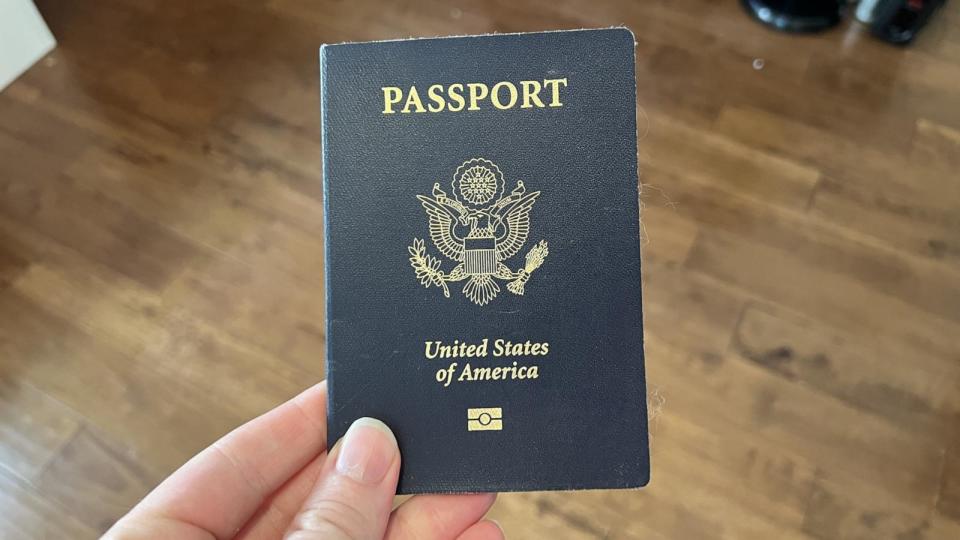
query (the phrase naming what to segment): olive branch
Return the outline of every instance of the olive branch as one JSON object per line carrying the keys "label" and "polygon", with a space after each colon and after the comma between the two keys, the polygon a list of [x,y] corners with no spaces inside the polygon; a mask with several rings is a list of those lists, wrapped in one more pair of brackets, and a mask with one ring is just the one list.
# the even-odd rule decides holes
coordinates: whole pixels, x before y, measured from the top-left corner
{"label": "olive branch", "polygon": [[410,254],[410,262],[416,273],[416,277],[425,288],[435,285],[441,287],[446,298],[451,297],[446,282],[448,276],[439,269],[441,261],[431,255],[425,253],[424,240],[415,238],[412,246],[407,247]]}

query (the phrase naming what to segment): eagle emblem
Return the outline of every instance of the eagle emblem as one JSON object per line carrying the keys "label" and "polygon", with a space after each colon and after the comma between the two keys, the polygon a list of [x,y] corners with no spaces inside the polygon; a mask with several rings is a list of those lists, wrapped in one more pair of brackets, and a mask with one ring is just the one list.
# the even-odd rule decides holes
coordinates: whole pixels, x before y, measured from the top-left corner
{"label": "eagle emblem", "polygon": [[457,265],[448,273],[441,270],[441,260],[427,253],[424,240],[415,238],[408,248],[411,264],[423,287],[439,286],[446,298],[450,296],[448,284],[466,281],[461,292],[476,305],[486,305],[496,297],[501,290],[497,280],[507,281],[506,288],[514,294],[523,295],[525,285],[534,271],[539,268],[548,254],[547,242],[542,240],[527,252],[523,268],[513,272],[505,263],[522,249],[529,235],[531,210],[541,191],[528,192],[520,179],[509,194],[504,194],[504,178],[498,166],[486,159],[476,158],[464,162],[457,170],[451,183],[452,197],[442,189],[439,182],[434,184],[431,196],[417,195],[428,217],[430,238],[438,251]]}

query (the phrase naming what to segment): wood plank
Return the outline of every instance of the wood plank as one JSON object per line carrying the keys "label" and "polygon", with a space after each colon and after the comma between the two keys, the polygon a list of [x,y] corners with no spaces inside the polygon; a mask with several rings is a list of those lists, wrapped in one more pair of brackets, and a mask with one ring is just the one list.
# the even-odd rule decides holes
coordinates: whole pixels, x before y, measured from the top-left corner
{"label": "wood plank", "polygon": [[[662,390],[665,399],[664,412],[655,435],[653,457],[663,474],[669,475],[671,483],[654,486],[646,492],[656,507],[668,514],[672,512],[680,523],[685,515],[697,515],[699,519],[714,523],[712,534],[722,538],[761,537],[767,535],[788,535],[799,538],[803,535],[790,535],[787,531],[799,530],[807,508],[807,502],[816,469],[812,461],[768,441],[742,438],[736,443],[730,433],[741,434],[738,427],[722,424],[709,427],[701,425],[681,408],[674,409],[672,405],[677,388],[672,384]],[[697,533],[668,521],[668,527],[661,530],[670,538],[704,536],[704,532]],[[631,504],[623,513],[647,513]],[[663,525],[659,519],[650,518],[650,525]]]}
{"label": "wood plank", "polygon": [[[306,280],[314,280],[319,272],[323,250],[322,235],[317,234],[323,214],[319,202],[305,203],[305,196],[294,200],[306,206],[302,209],[309,214],[301,219],[286,220],[282,217],[268,212],[272,199],[291,200],[287,195],[292,190],[275,182],[271,184],[268,177],[232,174],[230,179],[223,178],[220,171],[210,171],[184,163],[181,156],[151,152],[138,146],[130,144],[109,149],[91,148],[67,169],[66,175],[88,189],[126,206],[139,216],[158,224],[163,224],[194,243],[196,249],[211,248],[218,252],[229,254],[248,264],[261,262],[257,259],[269,248],[271,261],[286,272]],[[308,230],[302,230],[301,224],[307,224]]]}
{"label": "wood plank", "polygon": [[949,202],[960,196],[958,185],[950,180],[950,175],[930,166],[930,162],[913,160],[911,165],[900,165],[903,158],[864,144],[859,139],[840,136],[827,130],[819,129],[750,107],[726,107],[715,125],[717,129],[742,141],[806,161],[816,163],[823,171],[826,177],[813,196],[810,208],[821,221],[831,221],[881,242],[932,258],[955,257],[958,250],[956,230],[960,227],[960,212]]}
{"label": "wood plank", "polygon": [[750,305],[745,311],[737,328],[733,348],[741,356],[785,377],[822,391],[861,409],[876,414],[921,437],[942,444],[943,433],[952,429],[960,415],[960,364],[948,358],[933,357],[891,347],[876,348],[869,338],[856,338],[837,332],[828,326],[766,306]]}
{"label": "wood plank", "polygon": [[[654,171],[650,176],[656,178],[655,171],[665,172],[673,177],[681,176],[734,191],[743,196],[755,198],[767,204],[773,204],[799,210],[805,209],[820,176],[819,170],[753,148],[726,137],[713,134],[658,115],[651,115],[650,134],[643,142],[644,152],[649,156],[643,163]],[[666,184],[662,187],[669,194],[674,186]]]}
{"label": "wood plank", "polygon": [[29,267],[30,261],[19,254],[8,248],[4,245],[0,243],[0,288],[5,288],[11,283]]}
{"label": "wood plank", "polygon": [[200,251],[162,225],[149,222],[137,216],[128,209],[94,192],[80,188],[61,178],[53,178],[38,182],[34,179],[0,177],[0,189],[5,190],[5,196],[0,199],[0,213],[13,220],[28,223],[39,232],[70,246],[90,258],[104,262],[118,272],[154,289],[162,288],[174,277],[177,267],[200,255]]}
{"label": "wood plank", "polygon": [[643,188],[645,192],[641,216],[641,224],[642,264],[681,264],[686,259],[699,231],[696,223],[680,215],[670,204],[668,199],[662,202],[650,193],[654,191],[660,192],[659,187],[647,184]]}
{"label": "wood plank", "polygon": [[[202,363],[205,348],[222,347],[224,356],[235,355],[239,361],[249,359],[248,364],[253,371],[272,365],[276,376],[287,384],[277,382],[277,393],[252,393],[273,403],[308,383],[303,380],[303,373],[314,373],[319,358],[316,354],[301,356],[275,356],[256,345],[257,341],[240,332],[234,335],[220,330],[221,311],[191,312],[183,304],[174,309],[168,307],[169,300],[120,275],[103,275],[109,271],[88,263],[71,251],[14,223],[0,219],[0,240],[17,234],[30,242],[7,244],[14,247],[25,257],[46,261],[46,265],[35,265],[17,278],[14,288],[23,296],[50,311],[75,321],[88,332],[106,343],[108,347],[134,357],[163,349],[174,359]],[[293,331],[302,333],[311,342],[323,334],[312,332],[305,324]],[[291,334],[289,330],[273,337],[268,343],[287,343],[280,340]],[[261,411],[268,402],[260,401],[247,410],[252,413]],[[231,380],[253,382],[248,376],[237,376]],[[223,262],[231,268],[239,266],[232,258]],[[61,266],[71,268],[69,274],[56,270]],[[323,351],[322,342],[313,351]],[[291,286],[291,297],[299,290]],[[152,364],[160,368],[168,361]],[[192,370],[189,362],[183,366]]]}
{"label": "wood plank", "polygon": [[238,264],[230,257],[212,257],[204,263],[188,269],[164,292],[163,301],[180,306],[206,320],[213,321],[233,336],[246,340],[278,357],[296,362],[303,368],[320,375],[325,352],[323,318],[325,304],[322,281],[318,278],[309,283],[292,279],[271,266],[250,267]]}
{"label": "wood plank", "polygon": [[960,236],[955,233],[960,225],[960,216],[951,210],[941,211],[927,208],[920,204],[914,204],[893,198],[886,198],[875,190],[857,188],[831,178],[825,178],[820,184],[812,197],[810,209],[812,215],[869,236],[873,241],[880,242],[910,253],[933,259],[956,261],[960,256]]}
{"label": "wood plank", "polygon": [[[104,194],[123,202],[134,196],[133,206],[144,201],[168,202],[171,197],[182,204],[189,198],[174,191],[170,182],[176,182],[177,189],[203,189],[205,194],[222,191],[232,205],[238,204],[240,194],[250,195],[243,203],[263,210],[276,219],[284,220],[313,232],[322,233],[321,186],[316,177],[319,166],[306,168],[310,176],[305,177],[275,165],[296,161],[299,156],[283,155],[272,161],[260,156],[260,145],[240,145],[237,135],[225,136],[228,142],[221,144],[207,141],[197,146],[145,121],[120,126],[81,108],[64,107],[49,99],[40,99],[37,95],[41,89],[20,85],[11,89],[13,110],[29,111],[32,116],[39,115],[61,131],[86,133],[88,143],[82,150],[72,154],[68,163],[44,161],[39,164],[45,167],[64,168],[69,175],[92,189],[101,187]],[[35,152],[24,140],[10,137],[10,149],[21,155],[25,152]],[[149,192],[138,195],[132,186],[149,179],[144,188],[159,184]],[[304,151],[313,159],[315,152],[303,146]],[[10,160],[12,164],[32,162]],[[275,120],[264,125],[277,125]],[[202,197],[195,205],[204,204]]]}
{"label": "wood plank", "polygon": [[[274,116],[277,112],[265,113],[253,106],[245,106],[251,108],[250,113],[223,126],[213,134],[211,144],[232,160],[242,163],[255,170],[263,169],[276,171],[291,185],[303,193],[310,195],[319,200],[322,196],[322,181],[321,154],[317,152],[316,140],[319,135],[319,125],[311,124],[301,127]],[[319,99],[311,93],[311,99]]]}
{"label": "wood plank", "polygon": [[92,263],[70,246],[63,245],[21,223],[0,216],[0,241],[15,253],[36,263],[21,273],[12,285],[23,297],[34,300],[36,306],[45,306],[49,312],[59,314],[101,338],[111,348],[134,356],[148,343],[155,341],[161,328],[158,322],[166,313],[157,294],[136,281],[121,274],[103,264]]}
{"label": "wood plank", "polygon": [[729,290],[705,277],[694,274],[680,267],[653,263],[644,267],[645,307],[645,335],[654,336],[684,349],[701,355],[705,364],[718,361],[727,348],[732,333],[747,297]]}
{"label": "wood plank", "polygon": [[[946,517],[954,520],[960,522],[960,444],[955,443],[952,447],[948,449],[945,457],[942,478],[942,483],[937,503],[937,509]],[[954,426],[956,432],[956,422]]]}
{"label": "wood plank", "polygon": [[929,537],[937,539],[950,539],[960,537],[960,521],[949,519],[935,512],[930,520]]}
{"label": "wood plank", "polygon": [[[520,496],[536,504],[540,516],[560,519],[567,522],[570,532],[592,538],[739,538],[774,534],[787,538],[805,538],[802,534],[788,532],[802,521],[813,469],[784,455],[769,445],[758,447],[750,443],[731,446],[718,443],[721,436],[718,432],[707,433],[703,428],[672,414],[668,403],[665,423],[656,435],[653,458],[661,474],[669,476],[672,482],[655,484],[642,491],[585,492],[576,497],[565,494],[525,494]],[[617,518],[624,515],[643,516],[626,522]],[[724,485],[722,493],[716,488]],[[603,524],[598,528],[590,523]]]}
{"label": "wood plank", "polygon": [[[592,521],[581,523],[571,524],[571,518],[553,508],[550,504],[552,498],[548,495],[543,497],[548,500],[547,504],[538,504],[538,500],[529,494],[523,493],[510,493],[500,495],[496,504],[489,514],[492,519],[496,519],[505,530],[514,531],[524,530],[530,537],[557,538],[562,537],[577,540],[589,540],[598,538],[597,531],[594,527]],[[530,517],[536,515],[536,520]]]}
{"label": "wood plank", "polygon": [[0,468],[27,481],[34,480],[47,464],[80,427],[80,420],[71,409],[18,378],[12,372],[0,376]]}
{"label": "wood plank", "polygon": [[[779,212],[745,198],[730,197],[708,184],[694,183],[675,177],[671,181],[671,196],[681,212],[709,225],[709,230],[702,231],[685,266],[747,289],[792,308],[825,317],[847,329],[902,336],[922,348],[949,354],[956,353],[956,344],[944,337],[954,330],[960,317],[956,270],[947,266],[915,260],[872,244],[795,213]],[[905,325],[904,320],[887,317],[888,313],[909,313],[917,318]],[[861,308],[867,305],[874,306],[868,314]]]}
{"label": "wood plank", "polygon": [[[61,275],[38,266],[16,283],[15,290],[51,310],[68,315],[73,311],[91,333],[113,345],[106,347],[125,351],[134,364],[143,367],[136,376],[151,379],[159,377],[161,382],[177,390],[189,389],[223,403],[238,402],[230,416],[237,420],[258,414],[282,401],[311,383],[312,363],[309,358],[306,370],[295,361],[282,361],[185,313],[162,317],[163,307],[160,299],[135,290],[114,296],[108,293],[124,293],[119,287],[91,281],[80,286],[67,280]],[[97,310],[72,311],[91,304],[94,298],[101,299]],[[137,321],[128,320],[124,326],[113,316],[117,313]],[[270,374],[253,379],[249,375],[264,369]],[[123,328],[124,333],[118,333],[116,328]],[[218,383],[211,389],[211,380]]]}
{"label": "wood plank", "polygon": [[[0,154],[4,162],[4,169],[9,173],[13,171],[36,178],[48,177],[52,171],[60,170],[69,163],[95,140],[95,136],[51,114],[14,100],[2,100],[0,104],[0,117],[4,118],[0,126],[0,132],[3,142],[0,146]],[[51,153],[43,153],[39,149],[47,145],[55,147],[58,151]],[[43,154],[44,160],[35,159],[38,152]],[[10,89],[14,90],[20,87],[19,83]],[[38,98],[34,96],[33,103]]]}
{"label": "wood plank", "polygon": [[943,197],[960,196],[960,187],[939,171],[920,166],[908,168],[902,161],[910,154],[913,138],[894,148],[872,145],[858,137],[834,132],[827,128],[809,124],[749,105],[730,106],[723,109],[714,127],[718,131],[747,144],[779,153],[805,163],[814,163],[826,176],[844,184],[876,194],[876,198],[905,206],[916,206],[925,211],[956,215],[956,207]]}
{"label": "wood plank", "polygon": [[828,131],[838,136],[860,141],[864,144],[886,151],[903,153],[909,146],[913,133],[915,117],[893,108],[888,114],[876,114],[855,100],[845,99],[815,84],[796,84],[789,76],[779,80],[773,72],[770,77],[752,67],[753,58],[723,48],[707,57],[671,44],[660,48],[650,58],[650,75],[669,79],[671,83],[686,87],[697,95],[706,96],[722,111],[732,107],[749,107],[778,114],[813,127]]}
{"label": "wood plank", "polygon": [[919,118],[917,122],[917,132],[910,157],[911,162],[919,167],[928,167],[932,166],[942,171],[947,175],[960,169],[960,129],[952,128],[926,118]]}
{"label": "wood plank", "polygon": [[880,114],[894,109],[915,116],[937,117],[941,122],[956,126],[960,123],[960,114],[951,107],[944,107],[955,91],[952,83],[960,74],[954,64],[904,50],[886,62],[877,62],[870,58],[823,53],[814,55],[806,77],[818,88],[823,88],[835,96],[858,102],[860,107]]}
{"label": "wood plank", "polygon": [[129,455],[129,451],[106,439],[102,435],[88,428],[83,428],[66,444],[37,480],[37,488],[39,492],[65,509],[66,513],[102,534],[120,517],[152,488],[156,479]]}
{"label": "wood plank", "polygon": [[[916,352],[938,356],[950,356],[956,354],[956,343],[946,336],[956,335],[956,324],[926,313],[903,300],[892,298],[854,277],[838,274],[799,256],[792,250],[767,246],[739,236],[717,231],[705,235],[694,248],[687,264],[689,268],[709,275],[755,293],[757,297],[780,304],[860,336],[875,336],[877,343],[900,340]],[[790,283],[791,287],[782,287],[783,283]]]}
{"label": "wood plank", "polygon": [[[647,337],[647,358],[659,358],[648,379],[658,382],[668,405],[681,415],[707,422],[719,429],[729,429],[728,424],[747,431],[755,437],[796,454],[816,465],[821,474],[842,483],[849,477],[869,476],[877,498],[908,503],[912,501],[931,509],[939,488],[942,448],[923,441],[895,427],[885,420],[863,412],[810,388],[792,383],[734,355],[723,356],[719,364],[706,366],[697,355],[684,352],[655,338]],[[682,391],[694,385],[698,392]],[[708,403],[723,404],[711,408]]]}
{"label": "wood plank", "polygon": [[[0,314],[4,321],[0,343],[0,368],[39,388],[93,422],[113,438],[124,441],[153,472],[155,481],[181,464],[193,454],[248,417],[237,411],[238,405],[210,398],[211,386],[199,394],[176,379],[164,376],[145,363],[135,362],[127,355],[114,349],[62,319],[44,311],[29,299],[11,291],[0,292]],[[46,340],[42,338],[55,330],[58,340]]]}
{"label": "wood plank", "polygon": [[33,540],[37,538],[52,538],[93,539],[98,537],[97,531],[64,512],[59,506],[42,496],[31,486],[21,479],[11,476],[0,468],[0,513],[3,517],[0,521],[0,537],[11,540]]}
{"label": "wood plank", "polygon": [[839,538],[848,539],[905,538],[948,538],[928,534],[930,526],[926,511],[916,505],[908,505],[879,500],[871,489],[864,486],[859,479],[848,479],[840,482],[821,479],[817,480],[811,497],[806,520],[803,525],[803,531],[815,538],[830,540]]}

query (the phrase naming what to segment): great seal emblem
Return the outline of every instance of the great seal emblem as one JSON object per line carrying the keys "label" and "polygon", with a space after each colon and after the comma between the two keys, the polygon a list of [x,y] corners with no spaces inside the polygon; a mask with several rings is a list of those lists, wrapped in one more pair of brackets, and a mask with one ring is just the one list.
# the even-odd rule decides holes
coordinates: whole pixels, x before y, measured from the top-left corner
{"label": "great seal emblem", "polygon": [[410,263],[423,287],[439,286],[446,298],[450,296],[448,283],[466,281],[462,290],[465,296],[477,305],[487,305],[501,291],[497,280],[507,281],[506,288],[514,294],[523,295],[525,285],[534,271],[539,268],[548,254],[547,242],[542,240],[527,252],[523,268],[513,272],[505,262],[518,253],[526,242],[529,234],[531,210],[541,191],[527,193],[524,183],[520,179],[509,194],[504,194],[505,184],[502,172],[493,162],[479,157],[464,162],[457,170],[451,183],[452,195],[447,195],[438,182],[434,184],[431,196],[417,195],[429,219],[429,235],[436,249],[457,264],[448,274],[441,270],[441,260],[427,253],[424,240],[415,238],[409,249]]}

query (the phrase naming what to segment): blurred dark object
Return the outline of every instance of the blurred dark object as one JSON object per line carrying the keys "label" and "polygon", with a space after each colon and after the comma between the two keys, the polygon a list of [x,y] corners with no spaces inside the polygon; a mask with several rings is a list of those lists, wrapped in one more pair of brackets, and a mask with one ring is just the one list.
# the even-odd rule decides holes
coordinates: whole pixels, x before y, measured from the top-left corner
{"label": "blurred dark object", "polygon": [[779,30],[793,32],[816,32],[832,27],[839,23],[846,3],[845,0],[741,0],[744,6],[750,14],[763,23]]}
{"label": "blurred dark object", "polygon": [[856,12],[857,19],[869,26],[872,34],[881,39],[896,44],[907,44],[911,42],[945,0],[862,0]]}

